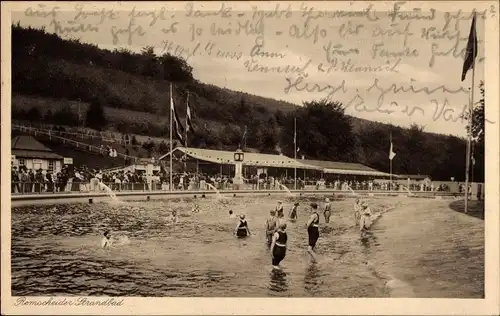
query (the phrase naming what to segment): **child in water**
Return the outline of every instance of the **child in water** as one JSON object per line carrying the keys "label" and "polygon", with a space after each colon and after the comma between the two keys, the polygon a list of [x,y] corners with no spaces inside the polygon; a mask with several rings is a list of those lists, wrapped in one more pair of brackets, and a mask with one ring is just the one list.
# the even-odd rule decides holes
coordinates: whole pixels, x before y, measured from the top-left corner
{"label": "child in water", "polygon": [[249,236],[251,233],[249,229],[248,224],[245,218],[245,214],[241,214],[240,216],[240,220],[239,220],[234,232],[235,235],[240,238]]}
{"label": "child in water", "polygon": [[103,235],[103,237],[101,241],[101,247],[103,248],[107,248],[111,247],[112,242],[111,239],[111,233],[108,231],[106,231]]}
{"label": "child in water", "polygon": [[193,205],[192,212],[197,213],[201,212],[200,211],[200,208],[198,204],[196,203]]}
{"label": "child in water", "polygon": [[178,222],[177,210],[173,210],[172,209],[171,214],[167,219],[168,222],[174,224]]}
{"label": "child in water", "polygon": [[229,210],[229,218],[231,219],[235,219],[236,218],[236,214],[234,214],[232,210]]}
{"label": "child in water", "polygon": [[270,215],[266,221],[266,233],[267,243],[268,247],[270,247],[272,242],[272,238],[275,232],[277,227],[277,223],[276,212],[275,210],[271,210],[270,213]]}
{"label": "child in water", "polygon": [[286,230],[287,224],[283,222],[279,224],[277,231],[273,234],[271,246],[272,259],[272,263],[273,269],[280,269],[279,266],[280,262],[285,258],[286,252],[287,235]]}
{"label": "child in water", "polygon": [[293,207],[290,211],[288,215],[289,219],[291,222],[295,222],[298,218],[298,214],[297,214],[299,203],[297,202],[295,202]]}

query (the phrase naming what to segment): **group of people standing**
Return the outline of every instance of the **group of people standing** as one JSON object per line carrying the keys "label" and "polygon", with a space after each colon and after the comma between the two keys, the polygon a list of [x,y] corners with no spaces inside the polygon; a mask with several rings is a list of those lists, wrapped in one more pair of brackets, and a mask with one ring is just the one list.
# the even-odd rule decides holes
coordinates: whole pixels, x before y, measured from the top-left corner
{"label": "group of people standing", "polygon": [[[272,260],[272,265],[274,269],[279,269],[280,262],[285,258],[288,238],[286,230],[287,228],[287,223],[285,220],[284,207],[282,202],[278,200],[276,207],[270,211],[270,216],[267,218],[265,226],[267,245],[270,251]],[[318,212],[318,204],[313,202],[310,206],[312,212],[306,225],[308,233],[308,251],[314,263],[317,261],[314,249],[319,238],[319,226],[320,216]],[[251,235],[248,223],[244,214],[241,214],[233,235],[241,238]],[[288,214],[288,221],[293,223],[297,221],[298,217],[298,211],[299,203],[295,202]],[[323,209],[323,213],[326,223],[329,223],[331,212],[331,207],[330,200],[326,197]],[[229,216],[233,216],[231,210]]]}

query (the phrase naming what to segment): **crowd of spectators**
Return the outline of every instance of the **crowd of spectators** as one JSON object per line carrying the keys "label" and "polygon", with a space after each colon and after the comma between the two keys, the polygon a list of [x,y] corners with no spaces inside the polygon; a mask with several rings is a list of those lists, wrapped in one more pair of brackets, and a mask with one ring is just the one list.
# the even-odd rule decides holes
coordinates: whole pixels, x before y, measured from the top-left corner
{"label": "crowd of spectators", "polygon": [[[89,191],[102,190],[101,182],[114,191],[131,190],[169,190],[170,176],[166,171],[154,172],[150,176],[141,170],[129,170],[125,169],[106,171],[95,169],[90,169],[85,166],[76,167],[65,165],[60,172],[54,172],[50,170],[32,170],[23,166],[19,168],[12,166],[12,180],[11,193],[28,193]],[[427,183],[422,182],[418,183],[404,184],[393,181],[391,189],[390,181],[369,179],[363,180],[317,179],[297,177],[297,189],[331,189],[347,191],[352,190],[363,190],[376,191],[385,190],[402,191],[408,189],[412,191],[448,191],[451,189],[445,184],[435,185],[431,182]],[[219,190],[233,189],[232,177],[227,175],[200,173],[177,173],[172,175],[173,190],[185,190],[208,189],[207,185],[212,186]],[[256,190],[277,190],[286,188],[294,189],[294,178],[285,176],[269,176],[265,175],[256,175],[245,178],[245,188]],[[463,192],[463,185],[460,185],[460,192]]]}

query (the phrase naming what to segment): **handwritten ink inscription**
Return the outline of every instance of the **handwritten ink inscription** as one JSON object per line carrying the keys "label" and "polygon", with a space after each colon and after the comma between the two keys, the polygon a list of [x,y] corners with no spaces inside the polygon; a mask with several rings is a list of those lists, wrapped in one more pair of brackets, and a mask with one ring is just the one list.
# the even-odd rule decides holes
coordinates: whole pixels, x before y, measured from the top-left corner
{"label": "handwritten ink inscription", "polygon": [[[224,60],[244,76],[259,76],[272,82],[273,89],[282,90],[284,97],[300,95],[304,100],[321,97],[336,98],[355,111],[388,114],[401,113],[408,116],[424,116],[429,119],[456,122],[462,117],[463,105],[460,100],[466,99],[469,91],[464,89],[459,78],[467,43],[472,13],[460,10],[442,11],[433,8],[423,10],[406,2],[396,2],[388,9],[381,9],[372,4],[356,10],[319,7],[308,3],[280,3],[265,7],[253,3],[243,10],[230,2],[221,3],[209,10],[200,3],[192,2],[180,5],[164,3],[153,9],[145,9],[140,6],[131,6],[127,9],[99,8],[99,5],[76,4],[68,16],[58,5],[40,4],[26,8],[23,12],[26,19],[43,25],[46,29],[63,37],[77,37],[89,42],[97,34],[113,45],[134,47],[152,45],[158,49],[160,54],[167,53],[190,60],[195,57],[206,58],[207,63],[213,60]],[[498,9],[494,6],[477,9],[478,32],[484,31],[484,20],[496,16]],[[417,96],[423,100],[421,105],[407,105],[399,99],[404,95],[406,99]],[[480,65],[484,61],[484,50],[479,49],[477,61]],[[453,67],[457,68],[453,76],[448,74]],[[443,71],[445,63],[451,66]],[[481,34],[478,43],[483,43]],[[410,84],[400,84],[410,80]]]}

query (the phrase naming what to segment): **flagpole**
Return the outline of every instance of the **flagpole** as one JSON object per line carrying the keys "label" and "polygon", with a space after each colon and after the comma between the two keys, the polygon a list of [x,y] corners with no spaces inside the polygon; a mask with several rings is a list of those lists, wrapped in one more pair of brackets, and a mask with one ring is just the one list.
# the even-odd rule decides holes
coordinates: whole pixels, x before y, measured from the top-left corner
{"label": "flagpole", "polygon": [[[391,157],[389,157],[390,159],[390,178],[389,191],[392,191],[392,161]],[[393,150],[392,143],[392,132],[391,130],[390,135],[391,152],[390,154],[392,154]]]}
{"label": "flagpole", "polygon": [[173,165],[172,154],[173,146],[172,141],[173,143],[172,137],[173,119],[173,110],[172,105],[173,107],[172,83],[170,83],[170,131],[169,135],[170,141],[170,185],[169,187],[171,192],[173,189],[173,174],[172,176],[173,170]]}
{"label": "flagpole", "polygon": [[[476,31],[474,28],[474,41],[472,45],[472,73],[471,92],[471,96],[469,102],[468,132],[467,141],[466,165],[465,178],[465,200],[464,213],[468,212],[469,187],[469,172],[470,168],[471,148],[472,124],[473,109],[474,95],[475,73],[475,58],[476,50],[475,52],[476,47],[475,43],[477,42],[476,35]],[[473,22],[475,21],[476,13],[474,10]]]}
{"label": "flagpole", "polygon": [[475,165],[474,148],[474,142],[471,141],[471,183],[474,183],[474,173]]}
{"label": "flagpole", "polygon": [[[294,117],[294,155],[295,163],[296,165],[297,154],[297,150],[296,127],[296,117]],[[297,169],[295,165],[294,172],[294,190],[297,190]]]}
{"label": "flagpole", "polygon": [[[184,143],[185,148],[187,148],[188,144],[187,133],[188,135],[188,116],[189,98],[189,90],[187,93],[186,107],[185,126],[185,136]],[[187,162],[186,161],[187,159],[187,155],[184,155],[184,170],[186,173],[186,166]]]}

